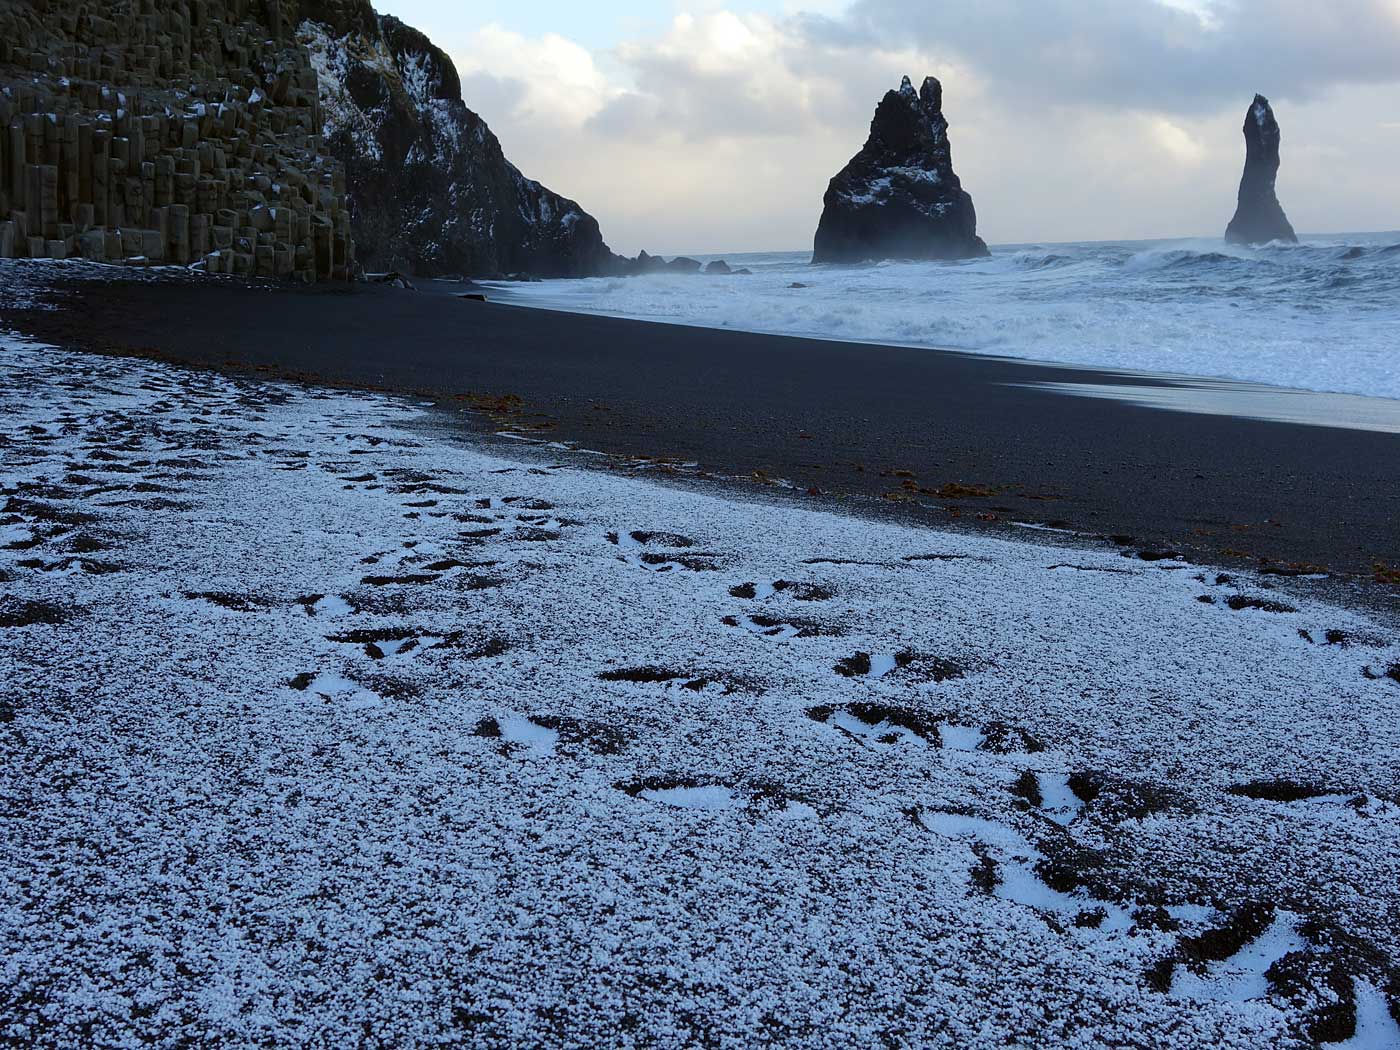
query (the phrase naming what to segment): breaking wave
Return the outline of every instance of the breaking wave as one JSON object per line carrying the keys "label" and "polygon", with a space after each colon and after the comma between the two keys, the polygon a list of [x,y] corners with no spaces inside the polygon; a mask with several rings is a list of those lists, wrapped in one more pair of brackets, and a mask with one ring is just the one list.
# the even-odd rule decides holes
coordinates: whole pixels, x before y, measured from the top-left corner
{"label": "breaking wave", "polygon": [[552,282],[499,289],[500,295],[528,305],[705,326],[968,351],[1125,370],[1216,376],[1302,388],[1400,398],[1400,233],[1305,239],[1302,243],[1241,247],[1214,240],[1002,246],[989,258],[957,263],[884,263],[860,266],[811,266],[808,253],[729,255],[727,262],[753,270],[749,276],[694,277],[670,275]]}

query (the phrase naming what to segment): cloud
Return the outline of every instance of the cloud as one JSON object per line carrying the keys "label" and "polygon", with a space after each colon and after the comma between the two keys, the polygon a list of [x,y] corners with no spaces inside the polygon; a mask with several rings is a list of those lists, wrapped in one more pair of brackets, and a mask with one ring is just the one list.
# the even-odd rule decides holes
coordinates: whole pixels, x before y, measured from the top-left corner
{"label": "cloud", "polygon": [[492,25],[449,47],[461,67],[467,102],[488,118],[515,163],[596,214],[614,247],[630,252],[801,248],[810,244],[826,182],[861,145],[877,100],[905,74],[943,79],[955,163],[977,203],[984,232],[993,242],[1210,234],[1229,220],[1242,157],[1239,125],[1255,90],[1271,95],[1285,129],[1283,199],[1301,230],[1394,226],[1400,221],[1388,173],[1400,164],[1400,136],[1376,133],[1400,107],[1400,0],[1034,0],[857,0],[843,13],[742,14],[718,4],[676,15],[665,28],[594,53],[555,34],[529,38]]}
{"label": "cloud", "polygon": [[745,16],[724,10],[678,15],[663,36],[623,42],[612,56],[628,82],[592,119],[599,134],[663,137],[671,133],[694,139],[797,134],[819,127],[848,127],[855,113],[868,111],[897,68],[915,75],[933,69],[966,100],[984,95],[1003,106],[1038,111],[1073,107],[1192,116],[1247,102],[1257,89],[1279,100],[1307,101],[1339,85],[1400,81],[1400,0],[1150,0],[941,0],[858,0],[842,15]]}
{"label": "cloud", "polygon": [[1190,132],[1178,124],[1163,117],[1156,117],[1151,121],[1150,130],[1152,136],[1162,149],[1183,164],[1194,166],[1200,164],[1206,155],[1206,148]]}
{"label": "cloud", "polygon": [[934,54],[954,56],[993,74],[998,92],[1021,103],[1080,104],[1103,108],[1139,108],[1178,113],[1202,112],[1255,89],[1299,101],[1341,84],[1392,82],[1400,77],[1400,3],[1391,0],[1159,0],[945,0],[933,6],[920,0],[857,0],[847,14],[824,26],[827,40],[847,32],[852,40],[910,40]]}
{"label": "cloud", "polygon": [[[842,66],[819,68],[810,60],[811,46],[801,33],[801,21],[758,15],[742,15],[722,10],[699,15],[679,14],[659,39],[623,42],[613,56],[632,84],[593,119],[598,132],[663,137],[674,135],[693,140],[798,135],[830,122],[832,109],[841,110],[852,96],[852,84],[841,81]],[[886,65],[881,56],[863,56],[866,69]]]}
{"label": "cloud", "polygon": [[509,120],[574,129],[598,113],[620,90],[602,73],[589,50],[555,33],[532,39],[490,23],[455,45],[447,45],[462,78],[464,97],[470,106],[508,116]]}

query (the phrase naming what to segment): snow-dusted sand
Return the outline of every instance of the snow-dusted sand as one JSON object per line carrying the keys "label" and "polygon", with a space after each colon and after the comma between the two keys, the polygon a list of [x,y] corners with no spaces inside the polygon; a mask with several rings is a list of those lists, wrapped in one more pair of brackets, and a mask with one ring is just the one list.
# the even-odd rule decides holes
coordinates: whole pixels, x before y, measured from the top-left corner
{"label": "snow-dusted sand", "polygon": [[25,1045],[1271,1047],[1400,1045],[1400,646],[1394,625],[1326,604],[1307,588],[1083,547],[929,531],[711,494],[461,443],[408,402],[274,386],[11,343],[0,348],[0,765],[0,1041]]}

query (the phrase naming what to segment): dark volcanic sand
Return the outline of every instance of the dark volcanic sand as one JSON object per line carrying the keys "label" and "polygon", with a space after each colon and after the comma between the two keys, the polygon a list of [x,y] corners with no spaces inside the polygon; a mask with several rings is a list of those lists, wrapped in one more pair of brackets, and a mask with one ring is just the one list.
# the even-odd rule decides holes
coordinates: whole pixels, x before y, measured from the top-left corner
{"label": "dark volcanic sand", "polygon": [[1112,374],[961,354],[761,335],[547,312],[460,299],[445,284],[418,293],[373,286],[303,289],[220,281],[104,281],[67,277],[47,297],[62,304],[59,312],[0,310],[0,324],[62,346],[140,354],[202,366],[233,367],[315,381],[405,391],[498,410],[497,421],[471,412],[469,426],[542,424],[541,435],[612,453],[690,460],[717,474],[785,478],[814,495],[889,498],[891,509],[930,521],[1030,521],[1123,538],[1127,550],[1172,548],[1220,563],[1304,564],[1368,575],[1377,563],[1400,564],[1400,435],[1162,411],[1023,388],[1022,382],[1122,382]]}

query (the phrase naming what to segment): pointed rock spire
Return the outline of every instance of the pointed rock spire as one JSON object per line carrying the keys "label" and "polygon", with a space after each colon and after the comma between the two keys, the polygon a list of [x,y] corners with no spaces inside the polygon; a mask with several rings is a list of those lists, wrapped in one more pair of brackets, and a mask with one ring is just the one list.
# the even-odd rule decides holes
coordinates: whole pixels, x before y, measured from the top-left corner
{"label": "pointed rock spire", "polygon": [[907,76],[897,90],[889,91],[878,105],[865,146],[829,184],[815,241],[813,262],[847,262],[889,258],[916,259],[959,259],[988,255],[986,245],[976,234],[976,215],[971,196],[964,191],[952,166],[940,81],[928,76],[917,93]]}
{"label": "pointed rock spire", "polygon": [[1297,237],[1278,200],[1276,193],[1276,179],[1280,164],[1280,147],[1281,133],[1268,99],[1257,93],[1245,116],[1243,130],[1246,143],[1246,162],[1239,190],[1237,212],[1226,230],[1226,240],[1231,243],[1258,244],[1275,240],[1297,242]]}

